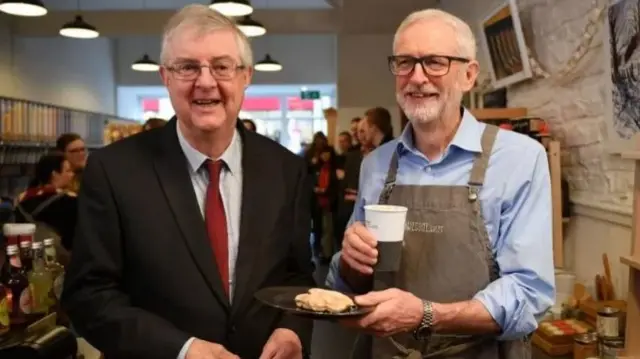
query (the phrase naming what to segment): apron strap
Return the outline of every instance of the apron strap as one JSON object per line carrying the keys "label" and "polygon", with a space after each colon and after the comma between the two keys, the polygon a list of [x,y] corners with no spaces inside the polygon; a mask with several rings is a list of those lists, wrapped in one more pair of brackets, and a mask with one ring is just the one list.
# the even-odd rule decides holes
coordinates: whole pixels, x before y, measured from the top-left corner
{"label": "apron strap", "polygon": [[482,134],[481,141],[482,152],[478,155],[474,161],[470,177],[468,184],[471,186],[481,187],[483,185],[488,164],[499,128],[496,126],[487,124]]}
{"label": "apron strap", "polygon": [[390,161],[389,167],[385,181],[384,186],[381,192],[378,200],[379,204],[387,204],[393,190],[395,186],[397,176],[398,166],[399,160],[398,151],[394,151]]}
{"label": "apron strap", "polygon": [[470,177],[468,182],[469,194],[469,202],[475,202],[478,198],[478,193],[484,182],[486,172],[488,164],[499,127],[487,124],[482,134],[481,141],[482,152],[478,155],[476,155],[471,171]]}

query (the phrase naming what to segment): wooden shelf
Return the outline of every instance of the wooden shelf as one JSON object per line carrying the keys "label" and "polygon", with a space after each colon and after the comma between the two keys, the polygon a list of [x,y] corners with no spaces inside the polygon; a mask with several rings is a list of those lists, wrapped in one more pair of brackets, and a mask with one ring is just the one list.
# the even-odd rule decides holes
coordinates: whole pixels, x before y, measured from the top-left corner
{"label": "wooden shelf", "polygon": [[493,120],[505,120],[522,118],[527,116],[527,108],[480,108],[478,109],[471,109],[470,111],[476,119],[480,121]]}
{"label": "wooden shelf", "polygon": [[640,151],[627,151],[629,152],[624,152],[620,153],[620,156],[624,159],[636,160],[640,160]]}
{"label": "wooden shelf", "polygon": [[633,217],[631,240],[631,252],[629,256],[624,256],[620,258],[621,262],[629,266],[629,280],[627,300],[626,331],[625,353],[628,357],[632,357],[636,358],[640,357],[640,340],[636,340],[640,337],[640,151],[622,152],[621,155],[622,158],[635,160],[635,166],[633,200]]}
{"label": "wooden shelf", "polygon": [[632,256],[622,256],[620,259],[621,262],[627,265],[636,270],[640,271],[640,258],[636,258]]}

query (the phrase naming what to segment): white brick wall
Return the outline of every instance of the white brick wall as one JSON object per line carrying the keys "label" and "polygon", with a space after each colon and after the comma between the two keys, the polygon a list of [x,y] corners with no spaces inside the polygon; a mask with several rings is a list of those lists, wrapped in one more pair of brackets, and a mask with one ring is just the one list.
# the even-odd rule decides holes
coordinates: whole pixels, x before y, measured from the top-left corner
{"label": "white brick wall", "polygon": [[[601,32],[593,43],[590,52],[580,65],[580,69],[574,78],[561,84],[546,80],[533,80],[508,88],[508,106],[513,107],[527,107],[532,116],[540,116],[548,121],[553,135],[561,140],[563,148],[563,171],[570,184],[572,198],[594,202],[609,203],[625,206],[631,206],[632,174],[632,163],[612,157],[605,152],[606,128],[605,119],[608,73],[607,72]],[[518,0],[528,44],[543,67],[552,74],[564,66],[583,36],[592,2],[587,0]],[[468,22],[479,36],[479,23],[493,7],[500,6],[501,0],[449,0],[440,2],[443,9],[453,13]],[[479,56],[481,64],[485,63],[484,54],[481,50]]]}

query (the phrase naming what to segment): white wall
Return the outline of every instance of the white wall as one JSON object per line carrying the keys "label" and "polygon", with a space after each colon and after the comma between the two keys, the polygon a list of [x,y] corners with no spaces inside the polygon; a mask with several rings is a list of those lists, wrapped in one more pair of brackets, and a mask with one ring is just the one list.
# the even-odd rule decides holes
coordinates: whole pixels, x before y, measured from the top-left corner
{"label": "white wall", "polygon": [[[630,253],[631,192],[633,184],[632,163],[617,159],[607,154],[605,144],[606,96],[608,77],[602,43],[604,35],[600,32],[574,76],[562,82],[542,79],[531,80],[508,88],[508,107],[527,107],[531,116],[539,116],[548,121],[552,134],[561,141],[563,150],[563,174],[570,184],[570,195],[574,205],[575,213],[566,229],[565,265],[575,271],[578,278],[591,288],[596,273],[603,273],[602,254],[607,252],[613,269],[614,283],[619,294],[626,292],[628,269],[619,264],[619,257]],[[581,0],[522,0],[517,2],[520,9],[528,44],[537,59],[546,70],[553,75],[566,64],[584,35],[592,2]],[[444,10],[451,12],[471,24],[479,39],[481,20],[503,0],[451,0],[441,3]],[[486,65],[485,54],[480,50],[479,57],[481,64]]]}
{"label": "white wall", "polygon": [[392,113],[394,131],[397,135],[400,131],[399,113],[395,98],[394,84],[393,77],[389,72],[386,59],[391,54],[393,34],[373,35],[351,35],[341,34],[338,38],[338,66],[337,71],[338,101],[339,113],[337,133],[348,129],[351,119],[356,116],[363,116],[365,111],[372,107],[381,106],[386,108]]}
{"label": "white wall", "polygon": [[[283,65],[283,71],[272,73],[256,73],[253,79],[253,84],[294,84],[298,85],[336,83],[336,35],[267,35],[252,40],[252,45],[255,61],[260,61],[268,51],[274,59]],[[143,73],[132,71],[130,66],[146,52],[156,61],[159,61],[160,45],[160,37],[124,37],[116,40],[116,50],[117,84],[125,86],[154,86],[162,84],[157,73]]]}
{"label": "white wall", "polygon": [[79,109],[111,114],[115,114],[115,88],[112,47],[109,39],[77,40],[61,38],[26,38],[12,37],[4,18],[0,20],[0,95],[36,101]]}

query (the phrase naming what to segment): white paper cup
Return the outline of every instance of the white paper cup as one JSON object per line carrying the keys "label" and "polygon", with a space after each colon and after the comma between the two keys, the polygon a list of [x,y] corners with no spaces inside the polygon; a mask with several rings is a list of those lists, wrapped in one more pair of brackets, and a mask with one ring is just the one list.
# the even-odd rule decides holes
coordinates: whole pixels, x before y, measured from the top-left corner
{"label": "white paper cup", "polygon": [[365,206],[365,225],[377,241],[378,259],[375,270],[380,272],[397,271],[400,267],[406,220],[407,212],[407,207],[391,205],[383,205],[375,204]]}

